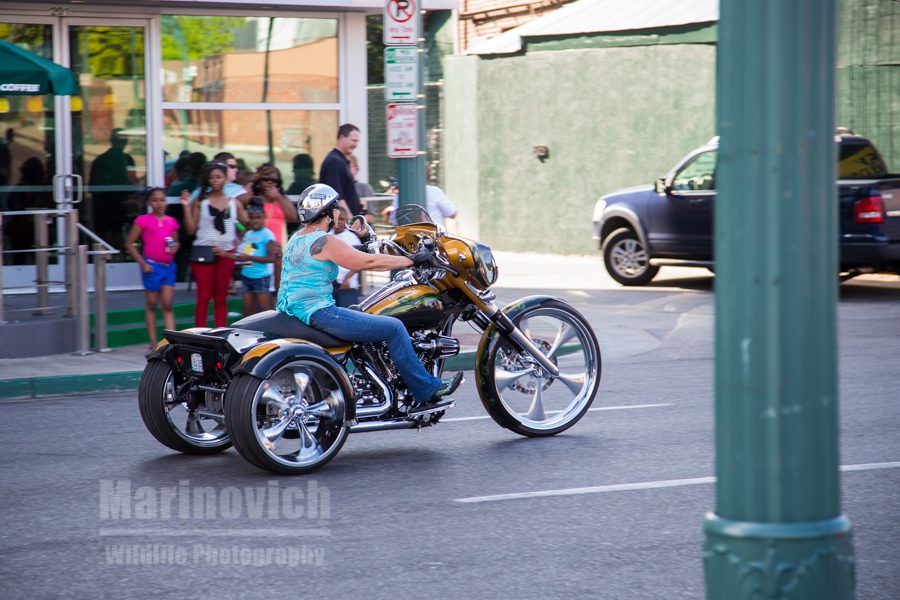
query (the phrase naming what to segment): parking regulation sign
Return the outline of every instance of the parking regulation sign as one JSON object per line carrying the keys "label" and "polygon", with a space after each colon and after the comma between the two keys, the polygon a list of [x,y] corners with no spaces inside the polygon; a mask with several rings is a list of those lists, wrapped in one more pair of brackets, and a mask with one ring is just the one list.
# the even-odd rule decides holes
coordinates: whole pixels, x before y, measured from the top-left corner
{"label": "parking regulation sign", "polygon": [[418,156],[418,109],[416,103],[393,103],[386,106],[387,121],[388,156],[392,158],[406,158]]}
{"label": "parking regulation sign", "polygon": [[408,45],[418,44],[420,20],[417,13],[419,9],[418,0],[386,0],[384,8],[383,27],[383,42],[385,46]]}
{"label": "parking regulation sign", "polygon": [[389,47],[384,49],[385,101],[415,101],[418,85],[418,49],[414,47]]}

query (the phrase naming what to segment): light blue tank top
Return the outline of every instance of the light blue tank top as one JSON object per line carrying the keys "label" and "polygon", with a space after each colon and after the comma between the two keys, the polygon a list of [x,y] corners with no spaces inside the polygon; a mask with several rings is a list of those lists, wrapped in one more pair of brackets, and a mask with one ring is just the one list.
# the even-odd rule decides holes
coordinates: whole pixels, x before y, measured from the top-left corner
{"label": "light blue tank top", "polygon": [[319,309],[334,305],[332,282],[337,278],[338,268],[334,262],[317,260],[310,255],[309,248],[316,240],[328,234],[320,230],[304,235],[296,233],[288,240],[283,256],[282,274],[276,302],[277,310],[296,317],[309,326],[309,317]]}

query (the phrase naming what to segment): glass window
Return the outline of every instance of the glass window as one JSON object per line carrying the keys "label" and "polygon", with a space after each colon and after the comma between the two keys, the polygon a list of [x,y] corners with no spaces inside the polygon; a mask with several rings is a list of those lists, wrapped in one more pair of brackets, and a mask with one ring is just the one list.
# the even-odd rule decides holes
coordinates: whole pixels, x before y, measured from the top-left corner
{"label": "glass window", "polygon": [[309,180],[317,177],[318,167],[334,145],[334,139],[338,124],[338,111],[189,110],[167,108],[164,112],[164,148],[168,156],[166,164],[166,181],[170,189],[180,181],[191,178],[189,153],[201,153],[209,160],[220,151],[231,152],[242,166],[251,171],[264,162],[272,162],[278,167],[284,180],[284,187],[288,194],[298,194],[309,184]]}
{"label": "glass window", "polygon": [[[55,208],[50,180],[55,172],[55,128],[53,96],[0,95],[0,212]],[[34,217],[26,215],[16,215],[3,218],[3,250],[16,251],[4,256],[4,263],[16,265],[35,264],[35,255],[30,250],[35,246]],[[0,38],[45,58],[52,59],[51,25],[0,23]]]}
{"label": "glass window", "polygon": [[673,189],[685,191],[704,190],[715,190],[715,174],[717,155],[717,151],[713,150],[698,155],[677,173],[673,182]]}
{"label": "glass window", "polygon": [[321,18],[285,18],[163,15],[162,20],[162,57],[163,97],[165,102],[318,103],[333,103],[338,101],[338,57],[337,20]]}

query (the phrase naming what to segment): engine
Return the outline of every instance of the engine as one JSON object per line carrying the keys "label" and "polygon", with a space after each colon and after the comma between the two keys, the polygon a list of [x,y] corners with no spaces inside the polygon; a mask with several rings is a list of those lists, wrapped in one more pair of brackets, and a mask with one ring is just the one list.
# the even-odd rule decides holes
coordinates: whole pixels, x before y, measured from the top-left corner
{"label": "engine", "polygon": [[458,355],[460,348],[460,344],[458,340],[452,337],[444,336],[431,332],[427,333],[419,332],[415,332],[412,336],[412,341],[414,349],[422,358],[429,359],[436,359]]}

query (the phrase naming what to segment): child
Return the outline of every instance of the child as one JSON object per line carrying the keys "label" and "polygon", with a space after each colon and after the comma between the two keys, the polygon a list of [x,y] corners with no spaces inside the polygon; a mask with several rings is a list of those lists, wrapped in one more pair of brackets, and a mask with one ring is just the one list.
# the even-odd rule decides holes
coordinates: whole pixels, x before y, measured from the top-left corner
{"label": "child", "polygon": [[262,198],[255,196],[249,200],[246,208],[249,221],[248,228],[244,233],[238,248],[239,253],[232,253],[218,249],[214,250],[215,254],[246,264],[241,268],[241,277],[244,286],[243,303],[243,314],[245,316],[273,308],[271,289],[273,274],[273,265],[281,256],[281,249],[272,231],[265,226],[266,217]]}
{"label": "child", "polygon": [[[173,303],[176,268],[173,258],[179,247],[175,233],[179,228],[178,222],[172,217],[166,215],[167,202],[164,190],[158,187],[151,187],[144,193],[151,212],[140,215],[135,220],[126,240],[125,249],[141,267],[144,288],[146,292],[145,319],[151,349],[157,345],[156,322],[156,308],[159,303],[162,309],[164,326],[168,329],[175,329],[175,320],[173,310]],[[139,235],[141,237],[142,253],[139,253],[135,245]]]}

